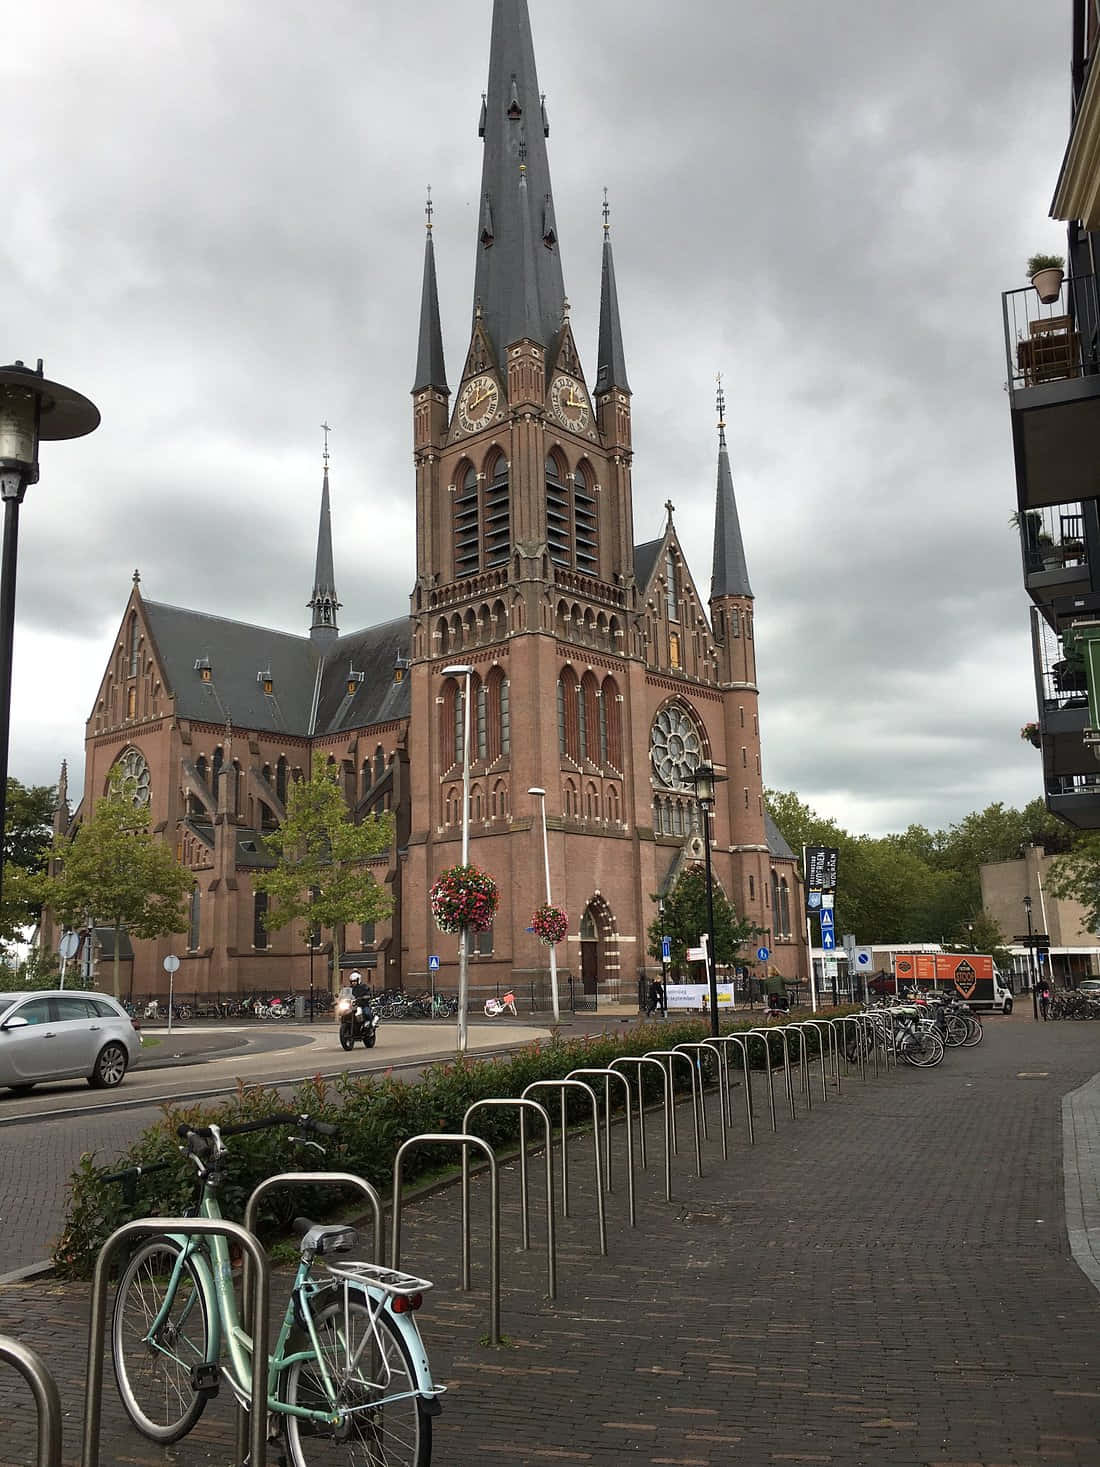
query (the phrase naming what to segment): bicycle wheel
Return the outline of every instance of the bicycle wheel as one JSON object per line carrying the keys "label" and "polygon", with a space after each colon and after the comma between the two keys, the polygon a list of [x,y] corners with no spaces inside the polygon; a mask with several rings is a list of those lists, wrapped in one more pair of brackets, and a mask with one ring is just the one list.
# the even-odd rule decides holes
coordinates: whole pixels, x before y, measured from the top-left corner
{"label": "bicycle wheel", "polygon": [[930,1030],[920,1030],[913,1038],[913,1042],[902,1048],[902,1058],[913,1067],[931,1067],[941,1062],[945,1053],[945,1046],[938,1033]]}
{"label": "bicycle wheel", "polygon": [[946,1032],[941,1036],[949,1047],[965,1046],[970,1034],[970,1025],[964,1015],[950,1015],[946,1021]]}
{"label": "bicycle wheel", "polygon": [[966,1016],[969,1027],[968,1037],[964,1041],[964,1047],[973,1047],[982,1042],[984,1038],[984,1029],[980,1020],[973,1013]]}
{"label": "bicycle wheel", "polygon": [[111,1337],[114,1369],[120,1397],[132,1422],[145,1437],[160,1443],[173,1443],[191,1431],[205,1408],[207,1398],[192,1385],[192,1368],[210,1361],[210,1327],[207,1299],[191,1259],[185,1261],[168,1310],[153,1339],[148,1335],[165,1301],[181,1245],[169,1237],[156,1237],[143,1244],[130,1260],[122,1276],[113,1309]]}
{"label": "bicycle wheel", "polygon": [[[370,1307],[352,1294],[346,1304],[339,1298],[318,1312],[313,1321],[326,1370],[332,1382],[338,1407],[348,1413],[336,1428],[288,1414],[284,1420],[291,1467],[428,1467],[431,1456],[431,1418],[421,1412],[416,1395],[416,1378],[406,1342],[385,1309],[377,1317],[377,1331],[372,1331]],[[328,1411],[331,1404],[316,1357],[294,1361],[280,1377],[280,1397],[288,1405]]]}

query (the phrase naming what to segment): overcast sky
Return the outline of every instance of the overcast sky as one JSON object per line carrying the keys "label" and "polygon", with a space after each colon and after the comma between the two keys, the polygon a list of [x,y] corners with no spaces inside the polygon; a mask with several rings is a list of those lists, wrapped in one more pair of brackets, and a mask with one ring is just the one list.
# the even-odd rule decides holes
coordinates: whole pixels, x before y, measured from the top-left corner
{"label": "overcast sky", "polygon": [[[1042,27],[1023,0],[796,0],[783,6],[762,0],[530,0],[567,292],[590,384],[595,370],[603,186],[608,188],[634,420],[636,540],[655,537],[669,497],[697,584],[709,591],[716,448],[713,377],[725,373],[730,449],[756,607],[765,777],[857,832],[946,825],[996,799],[1020,805],[1041,793],[1040,755],[1017,736],[1036,712],[1015,510],[1000,291],[1022,285],[1028,254],[1065,247],[1047,212],[1067,133],[1070,0],[1055,0]],[[419,304],[425,185],[431,184],[449,381],[455,388],[468,340],[481,160],[476,121],[487,74],[491,0],[423,0],[411,7],[366,0],[196,0],[184,7],[139,0],[41,0],[7,9],[0,69],[5,106],[5,226],[0,232],[5,360],[45,358],[46,373],[90,395],[104,419],[92,438],[42,448],[42,477],[22,509],[11,772],[27,782],[54,782],[64,756],[80,789],[85,724],[137,566],[147,597],[291,630],[308,629],[324,418],[330,423],[340,619],[345,630],[405,613],[415,570],[410,398]]]}

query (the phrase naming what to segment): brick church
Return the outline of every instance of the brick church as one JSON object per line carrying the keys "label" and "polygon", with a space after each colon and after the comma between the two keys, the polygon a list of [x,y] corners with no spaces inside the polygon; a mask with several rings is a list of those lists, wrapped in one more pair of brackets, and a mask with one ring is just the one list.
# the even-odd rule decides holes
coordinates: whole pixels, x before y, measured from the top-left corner
{"label": "brick church", "polygon": [[[124,765],[160,832],[195,878],[186,935],[133,945],[133,984],[139,994],[166,986],[161,960],[171,950],[180,957],[179,992],[303,989],[309,981],[309,935],[300,929],[268,933],[249,875],[269,861],[263,835],[284,817],[288,785],[321,762],[334,766],[355,816],[386,808],[395,816],[393,849],[376,861],[376,878],[393,894],[392,918],[340,934],[347,963],[373,969],[377,985],[425,987],[429,954],[441,957],[440,986],[457,987],[457,939],[437,932],[427,894],[437,872],[461,859],[465,674],[447,676],[451,665],[470,666],[470,859],[497,877],[502,897],[494,930],[474,939],[470,987],[544,979],[547,952],[526,929],[546,891],[538,787],[545,789],[552,893],[571,918],[558,967],[600,995],[632,997],[640,972],[660,969],[646,951],[646,929],[677,874],[704,855],[690,774],[702,762],[724,774],[712,820],[714,876],[738,911],[767,932],[772,964],[790,978],[807,971],[797,860],[764,810],[753,604],[723,422],[719,423],[710,596],[701,595],[678,542],[671,504],[661,537],[636,545],[632,505],[631,399],[610,234],[605,212],[597,363],[586,373],[574,340],[561,264],[548,157],[549,124],[538,82],[526,0],[494,0],[488,82],[478,127],[483,153],[469,342],[453,392],[445,368],[429,210],[412,406],[416,510],[416,568],[409,612],[359,632],[340,629],[326,454],[309,631],[292,634],[149,600],[137,574],[86,730],[84,800],[99,798],[116,763]],[[81,820],[68,806],[63,772],[58,829]],[[319,935],[318,976],[334,934]]]}

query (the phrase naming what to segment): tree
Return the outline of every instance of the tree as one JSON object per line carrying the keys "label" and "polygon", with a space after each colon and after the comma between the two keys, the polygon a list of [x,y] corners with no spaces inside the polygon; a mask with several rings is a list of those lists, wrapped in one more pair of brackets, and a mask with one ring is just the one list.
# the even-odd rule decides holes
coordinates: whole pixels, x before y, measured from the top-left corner
{"label": "tree", "polygon": [[1012,957],[1005,944],[1004,935],[999,925],[991,915],[983,909],[965,920],[954,932],[952,941],[955,946],[982,954],[991,953],[998,967],[1004,970],[1012,970]]}
{"label": "tree", "polygon": [[[699,945],[701,936],[708,931],[707,885],[705,867],[696,863],[682,873],[663,902],[663,915],[658,915],[648,927],[648,954],[660,960],[662,953],[661,936],[668,935],[671,939],[671,964],[674,974],[678,975],[687,963],[687,948]],[[760,934],[761,930],[747,920],[740,920],[718,883],[713,882],[715,966],[735,964],[741,945]]]}
{"label": "tree", "polygon": [[1084,926],[1091,931],[1100,930],[1100,833],[1089,832],[1078,837],[1072,849],[1056,857],[1048,869],[1047,889],[1059,898],[1077,900],[1085,910]]}
{"label": "tree", "polygon": [[110,925],[114,931],[113,992],[119,998],[119,950],[122,930],[144,940],[187,930],[183,909],[193,878],[177,862],[170,848],[151,834],[148,806],[136,804],[126,780],[117,769],[112,775],[108,794],[97,802],[91,818],[81,825],[71,840],[59,836],[53,847],[59,868],[57,874],[41,883],[44,901],[68,927]]}
{"label": "tree", "polygon": [[393,823],[391,814],[371,815],[356,825],[330,769],[320,765],[309,780],[298,780],[288,791],[286,819],[278,829],[265,835],[265,843],[278,858],[275,867],[253,873],[253,889],[268,895],[269,905],[264,921],[268,930],[277,930],[296,920],[305,920],[309,931],[328,926],[333,932],[333,987],[338,986],[340,947],[338,932],[345,924],[374,922],[388,915],[392,905],[389,895],[378,887],[367,862],[387,850],[392,842]]}
{"label": "tree", "polygon": [[45,871],[51,843],[53,814],[56,806],[56,789],[51,786],[26,786],[10,776],[7,781],[7,791],[3,861],[3,899],[0,908],[0,943],[13,942],[21,936],[24,929],[38,921],[42,907],[41,884],[36,878]]}

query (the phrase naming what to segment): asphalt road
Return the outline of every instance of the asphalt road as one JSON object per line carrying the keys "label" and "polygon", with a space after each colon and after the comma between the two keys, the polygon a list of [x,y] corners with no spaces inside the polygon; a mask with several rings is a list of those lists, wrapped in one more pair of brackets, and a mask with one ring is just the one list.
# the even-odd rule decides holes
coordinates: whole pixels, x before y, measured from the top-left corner
{"label": "asphalt road", "polygon": [[[39,1086],[26,1097],[0,1093],[0,1283],[11,1273],[46,1261],[62,1222],[69,1177],[83,1152],[93,1152],[103,1164],[111,1161],[157,1118],[163,1105],[233,1093],[241,1080],[247,1085],[287,1085],[318,1074],[363,1073],[407,1066],[412,1074],[429,1061],[450,1058],[454,1052],[454,1026],[421,1022],[384,1024],[376,1047],[346,1053],[340,1048],[334,1023],[311,1028],[268,1026],[235,1030],[188,1028],[168,1036],[167,1031],[152,1031],[160,1041],[115,1091],[93,1091],[81,1080]],[[469,1049],[484,1052],[521,1044],[546,1035],[546,1031],[511,1021],[506,1024],[470,1024]]]}

